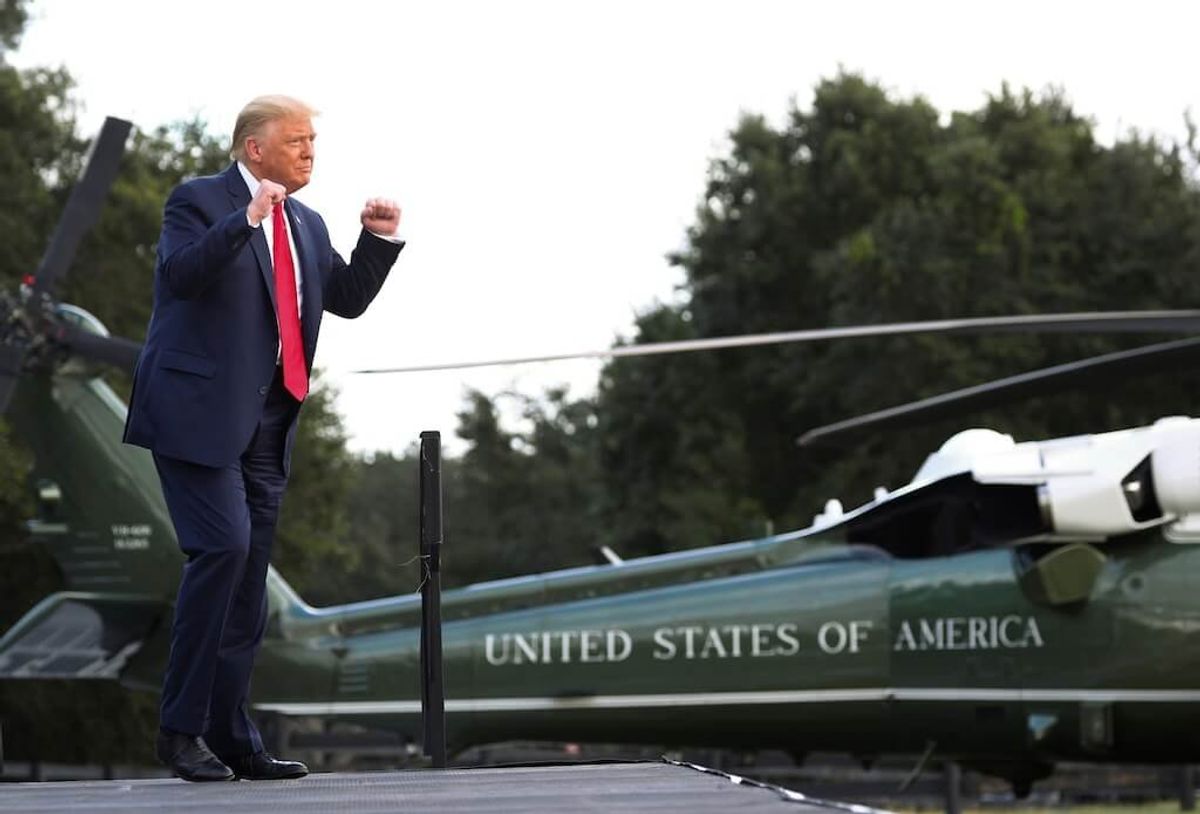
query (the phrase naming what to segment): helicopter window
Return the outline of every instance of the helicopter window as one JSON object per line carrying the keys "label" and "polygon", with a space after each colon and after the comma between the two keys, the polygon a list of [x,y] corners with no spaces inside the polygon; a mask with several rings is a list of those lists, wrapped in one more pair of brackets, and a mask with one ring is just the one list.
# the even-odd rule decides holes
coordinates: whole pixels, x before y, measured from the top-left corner
{"label": "helicopter window", "polygon": [[899,558],[921,558],[943,556],[1004,544],[1013,540],[1035,535],[1046,530],[1038,504],[1036,486],[1023,484],[978,484],[968,473],[947,478],[886,502],[851,520],[848,525],[849,542],[875,545]]}

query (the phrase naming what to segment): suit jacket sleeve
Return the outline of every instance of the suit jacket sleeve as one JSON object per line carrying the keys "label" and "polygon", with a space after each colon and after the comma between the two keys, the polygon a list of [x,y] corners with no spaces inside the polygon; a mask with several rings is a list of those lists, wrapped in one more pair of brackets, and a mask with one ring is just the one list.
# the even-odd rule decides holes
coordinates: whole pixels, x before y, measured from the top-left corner
{"label": "suit jacket sleeve", "polygon": [[245,207],[240,207],[215,221],[206,215],[196,199],[196,192],[188,183],[175,189],[167,200],[159,246],[162,279],[176,298],[191,299],[197,297],[226,269],[251,236],[253,227],[249,226]]}
{"label": "suit jacket sleeve", "polygon": [[355,318],[363,313],[378,293],[381,287],[404,244],[396,243],[377,237],[364,229],[360,234],[357,245],[348,264],[332,249],[330,272],[323,282],[323,309],[343,318]]}

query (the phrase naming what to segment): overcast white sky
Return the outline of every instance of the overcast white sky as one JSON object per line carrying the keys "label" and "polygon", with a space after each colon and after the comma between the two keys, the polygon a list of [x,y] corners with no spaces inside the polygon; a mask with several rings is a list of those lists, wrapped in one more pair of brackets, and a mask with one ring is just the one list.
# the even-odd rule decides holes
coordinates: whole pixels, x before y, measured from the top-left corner
{"label": "overcast white sky", "polygon": [[702,190],[707,167],[742,111],[761,112],[778,122],[793,98],[807,106],[814,83],[844,67],[880,81],[900,95],[923,94],[942,110],[976,108],[1006,80],[1014,86],[1061,86],[1107,141],[1131,128],[1179,137],[1184,113],[1197,99],[1200,4],[1181,2],[823,2],[445,2],[283,2],[132,0],[38,0],[14,65],[64,65],[77,81],[87,133],[107,114],[126,116],[144,129],[199,113],[214,134],[228,135],[239,106],[259,93],[284,92],[306,98],[321,110],[315,181],[297,196],[323,213],[339,249],[348,254],[357,233],[357,212],[368,195],[400,199],[408,245],[372,310],[354,322],[326,316],[317,362],[340,391],[339,404],[356,449],[405,448],[426,428],[452,433],[464,388],[540,390],[568,382],[576,395],[591,392],[600,365],[591,362],[394,376],[354,376],[354,368],[603,348],[631,330],[633,315],[656,300],[670,300],[682,277],[663,257],[681,244]]}

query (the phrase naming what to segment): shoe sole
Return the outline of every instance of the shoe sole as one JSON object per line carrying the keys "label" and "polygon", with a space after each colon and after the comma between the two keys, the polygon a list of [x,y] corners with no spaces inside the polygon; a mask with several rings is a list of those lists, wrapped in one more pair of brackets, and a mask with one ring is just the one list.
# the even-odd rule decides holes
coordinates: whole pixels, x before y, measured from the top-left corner
{"label": "shoe sole", "polygon": [[285,779],[298,779],[306,776],[309,772],[295,773],[267,777],[263,776],[249,776],[235,775],[233,779],[237,780],[256,781],[287,780]]}
{"label": "shoe sole", "polygon": [[188,776],[176,772],[175,775],[178,778],[188,782],[226,782],[235,781],[239,778],[234,774],[224,777],[208,777]]}

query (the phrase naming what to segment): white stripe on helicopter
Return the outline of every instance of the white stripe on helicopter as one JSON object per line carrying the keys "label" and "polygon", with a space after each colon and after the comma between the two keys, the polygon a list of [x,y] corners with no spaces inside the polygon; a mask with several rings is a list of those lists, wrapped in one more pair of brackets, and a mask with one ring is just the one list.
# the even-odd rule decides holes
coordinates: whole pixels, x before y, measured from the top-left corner
{"label": "white stripe on helicopter", "polygon": [[[555,698],[551,697],[446,699],[446,712],[488,712],[671,707],[766,705],[779,704],[892,701],[1104,702],[1173,703],[1200,702],[1200,690],[1162,690],[1140,689],[1101,690],[1072,689],[945,688],[863,688],[850,689],[588,696]],[[414,714],[421,711],[420,701],[396,701],[296,702],[263,703],[255,705],[258,710],[296,716]]]}

